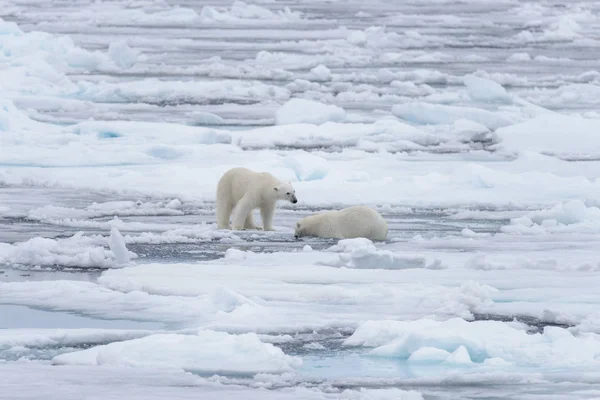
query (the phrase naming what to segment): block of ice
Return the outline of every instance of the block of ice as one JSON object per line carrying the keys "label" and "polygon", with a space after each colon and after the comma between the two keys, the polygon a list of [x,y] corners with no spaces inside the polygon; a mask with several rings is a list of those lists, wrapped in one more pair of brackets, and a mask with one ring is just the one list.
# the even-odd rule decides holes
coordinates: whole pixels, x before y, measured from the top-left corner
{"label": "block of ice", "polygon": [[329,251],[342,251],[338,258],[323,264],[332,266],[361,269],[387,269],[394,270],[419,268],[442,269],[446,267],[442,264],[440,260],[434,259],[429,265],[425,256],[421,255],[395,253],[388,250],[378,250],[370,240],[363,238],[357,238],[355,239],[344,239],[339,241],[337,245],[331,247]]}
{"label": "block of ice", "polygon": [[131,48],[125,41],[121,40],[122,41],[111,42],[108,49],[108,54],[113,62],[120,68],[124,69],[128,69],[135,65],[138,59],[139,55],[139,51]]}
{"label": "block of ice", "polygon": [[129,252],[126,246],[125,241],[123,237],[117,228],[112,228],[110,233],[109,242],[109,246],[114,255],[116,262],[119,266],[126,264],[130,261]]}
{"label": "block of ice", "polygon": [[108,342],[134,339],[150,335],[153,331],[141,330],[99,329],[82,328],[74,329],[39,329],[0,329],[0,348],[11,346],[19,346],[37,348],[57,346],[64,347],[74,347],[84,345],[100,345]]}
{"label": "block of ice", "polygon": [[587,119],[557,114],[545,114],[527,121],[498,129],[496,133],[501,138],[501,146],[505,149],[517,153],[521,153],[525,151],[531,151],[553,156],[566,160],[593,159],[600,158],[600,120]]}
{"label": "block of ice", "polygon": [[[363,323],[344,343],[344,345],[374,347],[369,354],[380,357],[395,357],[407,359],[426,359],[448,363],[461,364],[482,363],[490,359],[494,360],[488,363],[503,367],[507,363],[523,366],[550,366],[597,365],[597,358],[600,353],[600,339],[596,336],[576,336],[566,329],[554,327],[546,327],[542,333],[531,334],[520,324],[508,324],[497,321],[482,321],[468,322],[458,317],[444,321],[437,321],[429,319],[423,319],[416,321],[371,321]],[[453,353],[443,359],[441,354]]]}
{"label": "block of ice", "polygon": [[446,360],[451,354],[451,353],[445,350],[434,347],[422,347],[411,353],[411,354],[407,361],[413,363],[424,363],[441,362]]}
{"label": "block of ice", "polygon": [[483,125],[492,130],[514,124],[517,121],[511,116],[502,112],[494,112],[478,108],[426,103],[422,102],[410,102],[412,103],[398,104],[392,107],[392,111],[395,115],[403,119],[417,123],[424,124],[451,124],[460,119],[467,119]]}
{"label": "block of ice", "polygon": [[255,4],[248,4],[239,0],[234,2],[230,8],[209,6],[203,6],[199,18],[202,23],[230,23],[255,21],[259,22],[272,21],[277,22],[294,21],[298,21],[302,19],[302,13],[296,11],[292,11],[287,7],[281,10],[275,12]]}
{"label": "block of ice", "polygon": [[292,98],[276,111],[275,118],[277,125],[285,125],[305,123],[319,125],[328,122],[343,122],[346,117],[346,112],[340,107],[333,105],[329,105],[314,101],[296,98]]}
{"label": "block of ice", "polygon": [[193,112],[193,124],[201,126],[220,125],[226,121],[218,115],[212,113],[199,111]]}
{"label": "block of ice", "polygon": [[298,181],[308,181],[324,179],[327,175],[329,171],[329,166],[328,162],[325,158],[306,152],[297,152],[284,158],[283,161],[284,165],[293,171]]}
{"label": "block of ice", "polygon": [[472,100],[490,103],[512,103],[511,97],[501,85],[489,79],[485,79],[474,75],[468,75],[463,78],[469,96]]}
{"label": "block of ice", "polygon": [[579,200],[572,200],[562,203],[560,203],[550,208],[537,211],[532,211],[521,217],[511,219],[510,224],[501,228],[502,232],[509,233],[536,234],[574,232],[585,233],[596,233],[600,232],[600,208],[593,206],[587,207],[583,201]]}
{"label": "block of ice", "polygon": [[445,362],[455,364],[472,364],[471,358],[470,358],[468,350],[463,346],[461,345],[450,355],[445,359]]}
{"label": "block of ice", "polygon": [[[106,240],[99,241],[77,234],[69,238],[54,239],[37,237],[25,241],[12,244],[0,243],[0,264],[34,267],[38,266],[47,267],[60,266],[64,267],[91,268],[110,268],[115,266],[115,260],[112,252],[105,248]],[[136,257],[135,253],[127,252],[127,258]]]}
{"label": "block of ice", "polygon": [[292,371],[303,363],[301,359],[284,354],[282,350],[269,343],[262,343],[256,334],[231,335],[224,332],[203,330],[194,335],[168,334],[156,334],[137,339],[116,342],[54,357],[52,363],[59,365],[96,365],[170,367],[203,374],[233,374],[282,373]]}
{"label": "block of ice", "polygon": [[319,64],[319,65],[311,69],[311,72],[314,77],[319,81],[326,81],[331,80],[332,76],[331,71],[329,68],[322,64]]}

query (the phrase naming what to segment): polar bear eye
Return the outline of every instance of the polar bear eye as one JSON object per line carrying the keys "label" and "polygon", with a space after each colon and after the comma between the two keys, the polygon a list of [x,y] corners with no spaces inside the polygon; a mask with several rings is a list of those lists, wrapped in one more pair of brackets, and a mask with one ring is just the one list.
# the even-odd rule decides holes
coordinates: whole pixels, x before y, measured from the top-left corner
{"label": "polar bear eye", "polygon": [[288,195],[290,195],[290,192],[285,193]]}

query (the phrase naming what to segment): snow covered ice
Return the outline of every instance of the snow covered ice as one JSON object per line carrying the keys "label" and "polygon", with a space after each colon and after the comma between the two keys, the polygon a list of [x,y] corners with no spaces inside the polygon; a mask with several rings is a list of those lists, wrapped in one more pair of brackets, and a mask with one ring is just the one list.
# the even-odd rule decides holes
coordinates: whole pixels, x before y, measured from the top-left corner
{"label": "snow covered ice", "polygon": [[[7,0],[0,11],[0,398],[40,399],[118,398],[299,399],[356,399],[597,398],[600,391],[600,133],[599,10],[595,2],[452,1],[234,1],[194,2],[177,0],[37,2]],[[270,173],[294,185],[299,203],[280,205],[274,219],[275,232],[216,230],[214,201],[217,182],[226,170],[237,166]],[[375,208],[388,221],[389,237],[384,241],[293,238],[296,221],[313,213],[361,204]]]}

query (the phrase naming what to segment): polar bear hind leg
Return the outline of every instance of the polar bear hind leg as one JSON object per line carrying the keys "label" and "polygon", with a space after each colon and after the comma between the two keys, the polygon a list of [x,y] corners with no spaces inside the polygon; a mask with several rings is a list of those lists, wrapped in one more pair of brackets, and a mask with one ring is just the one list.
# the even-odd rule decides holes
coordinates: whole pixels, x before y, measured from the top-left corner
{"label": "polar bear hind leg", "polygon": [[232,204],[227,200],[224,204],[218,199],[216,204],[217,224],[217,229],[230,229],[231,227],[229,222],[230,218],[233,208]]}
{"label": "polar bear hind leg", "polygon": [[249,230],[258,230],[262,229],[262,228],[256,225],[254,221],[253,214],[253,210],[250,210],[246,217],[244,225],[244,229]]}

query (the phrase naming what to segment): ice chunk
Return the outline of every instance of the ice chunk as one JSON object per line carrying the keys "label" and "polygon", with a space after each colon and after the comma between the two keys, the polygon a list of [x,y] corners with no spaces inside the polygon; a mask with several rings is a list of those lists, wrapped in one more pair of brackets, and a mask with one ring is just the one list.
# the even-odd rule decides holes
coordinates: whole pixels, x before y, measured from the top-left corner
{"label": "ice chunk", "polygon": [[211,294],[209,298],[211,304],[216,312],[231,312],[241,306],[246,305],[256,306],[256,303],[255,303],[244,296],[237,293],[224,287],[217,287]]}
{"label": "ice chunk", "polygon": [[364,45],[367,41],[367,36],[365,32],[363,31],[352,31],[347,37],[347,41],[352,44],[355,45]]}
{"label": "ice chunk", "polygon": [[302,13],[295,11],[291,11],[287,6],[282,10],[275,12],[261,6],[252,4],[248,4],[242,1],[235,1],[229,9],[221,7],[203,6],[200,15],[200,20],[204,23],[233,23],[243,21],[256,21],[260,22],[269,21],[298,21],[302,19]]}
{"label": "ice chunk", "polygon": [[[190,243],[207,242],[213,240],[226,240],[230,243],[236,241],[242,241],[230,231],[216,229],[216,225],[210,225],[204,223],[191,227],[177,227],[161,233],[143,232],[138,235],[128,235],[124,237],[127,244],[133,243],[152,244],[177,243]],[[226,251],[226,258],[228,254]]]}
{"label": "ice chunk", "polygon": [[457,364],[472,364],[471,358],[470,358],[468,350],[463,346],[461,345],[449,356],[444,360],[448,363]]}
{"label": "ice chunk", "polygon": [[121,40],[122,41],[112,42],[109,46],[108,53],[113,62],[120,68],[124,69],[128,69],[135,65],[138,59],[139,55],[139,51],[132,49],[125,41]]}
{"label": "ice chunk", "polygon": [[292,336],[287,334],[279,335],[263,334],[259,334],[258,336],[263,343],[288,343],[293,342],[296,340]]}
{"label": "ice chunk", "polygon": [[[53,239],[38,237],[32,238],[25,242],[10,244],[0,242],[0,264],[26,266],[33,267],[37,266],[48,267],[56,266],[86,268],[90,267],[101,268],[110,268],[115,266],[114,255],[99,243],[106,245],[106,239],[99,241],[77,234],[69,238],[61,239]],[[128,257],[136,257],[135,253],[128,253]]]}
{"label": "ice chunk", "polygon": [[551,20],[552,21],[547,28],[542,30],[539,32],[532,32],[528,30],[521,31],[515,38],[520,41],[527,43],[532,42],[557,42],[572,41],[581,37],[582,26],[572,16],[568,14]]}
{"label": "ice chunk", "polygon": [[323,264],[337,267],[341,267],[363,269],[389,269],[393,270],[400,269],[426,268],[437,269],[441,269],[445,268],[438,259],[428,265],[426,257],[422,255],[404,254],[400,254],[385,250],[378,250],[370,240],[363,238],[358,238],[354,239],[346,239],[340,240],[336,246],[332,246],[329,251],[342,251],[343,253],[338,255],[337,259]]}
{"label": "ice chunk", "polygon": [[587,221],[600,221],[600,209],[597,207],[588,207],[580,200],[573,200],[559,204],[549,209],[528,213],[527,216],[529,218],[534,222],[539,224],[546,220],[553,219],[560,223],[568,225]]}
{"label": "ice chunk", "polygon": [[484,125],[467,119],[457,119],[451,126],[452,131],[462,142],[497,142],[497,135],[489,130],[490,129]]}
{"label": "ice chunk", "polygon": [[324,179],[327,175],[329,171],[328,161],[322,157],[306,152],[299,152],[285,157],[283,161],[286,166],[293,170],[298,181],[308,181]]}
{"label": "ice chunk", "polygon": [[98,52],[91,52],[74,46],[74,44],[71,44],[72,48],[68,50],[66,57],[66,61],[70,67],[90,70],[94,70],[106,64],[107,60],[106,54]]}
{"label": "ice chunk", "polygon": [[296,98],[291,99],[276,111],[275,117],[277,125],[284,125],[304,123],[319,125],[329,121],[338,122],[343,122],[346,117],[346,112],[340,107],[332,105],[328,105],[314,101]]}
{"label": "ice chunk", "polygon": [[485,360],[483,364],[487,366],[496,367],[507,367],[512,366],[512,364],[498,357],[493,357]]}
{"label": "ice chunk", "polygon": [[376,250],[376,249],[372,241],[366,238],[354,238],[350,239],[345,239],[339,240],[336,245],[332,246],[328,249],[329,251],[344,252],[351,252],[357,250],[364,249],[368,251]]}
{"label": "ice chunk", "polygon": [[580,200],[572,200],[567,202],[558,204],[551,208],[538,211],[531,212],[521,217],[511,219],[510,225],[501,227],[502,232],[510,233],[539,234],[557,232],[584,232],[595,233],[600,232],[600,208],[592,206],[588,207]]}
{"label": "ice chunk", "polygon": [[[51,125],[38,122],[33,120],[24,112],[16,107],[12,101],[0,98],[0,131],[13,132],[19,131],[28,132],[30,136],[32,132],[37,130],[56,133],[58,131]],[[8,141],[12,135],[4,135],[3,139]]]}
{"label": "ice chunk", "polygon": [[225,253],[224,258],[231,261],[238,261],[246,259],[249,253],[235,248],[228,248]]}
{"label": "ice chunk", "polygon": [[507,126],[516,123],[515,119],[506,113],[498,112],[493,112],[479,108],[454,106],[438,104],[432,104],[420,102],[411,102],[413,103],[400,104],[393,106],[392,111],[395,115],[408,121],[424,124],[451,124],[460,119],[468,119],[483,125],[492,130]]}
{"label": "ice chunk", "polygon": [[467,88],[468,93],[472,100],[493,103],[499,102],[500,103],[512,103],[511,97],[501,85],[489,79],[485,79],[474,75],[466,75],[463,80]]}
{"label": "ice chunk", "polygon": [[478,238],[487,237],[491,236],[491,233],[487,232],[481,233],[476,232],[468,228],[464,228],[461,232],[462,237],[473,238]]}
{"label": "ice chunk", "polygon": [[256,334],[231,335],[223,332],[203,330],[194,335],[166,334],[156,334],[137,339],[113,343],[57,356],[52,360],[55,365],[104,365],[170,367],[203,374],[238,374],[279,373],[291,371],[302,364],[301,359],[285,355],[282,350],[268,343],[262,343]]}
{"label": "ice chunk", "polygon": [[149,335],[154,332],[143,330],[96,329],[95,329],[78,328],[80,329],[0,329],[0,347],[19,346],[36,348],[57,346],[66,347],[74,347],[84,345],[88,345],[103,344],[107,342],[129,340],[143,337]]}
{"label": "ice chunk", "polygon": [[[164,80],[153,78],[147,78],[142,80],[124,80],[117,83],[101,81],[97,83],[85,82],[80,82],[75,86],[63,91],[65,95],[81,100],[99,101],[104,102],[108,101],[129,102],[145,102],[163,104],[175,104],[195,102],[204,103],[223,100],[248,101],[254,102],[263,100],[284,101],[290,99],[290,91],[282,87],[253,80],[228,79],[222,80]],[[154,123],[146,123],[145,125],[151,127],[162,124]],[[135,124],[144,124],[136,121]]]}
{"label": "ice chunk", "polygon": [[0,19],[0,35],[23,35],[23,32],[18,26],[15,22],[5,21],[2,19]]}
{"label": "ice chunk", "polygon": [[501,139],[501,145],[504,149],[519,153],[526,151],[533,151],[567,160],[576,160],[597,159],[600,155],[600,121],[556,114],[545,114],[521,123],[501,128],[496,132]]}
{"label": "ice chunk", "polygon": [[[399,45],[406,46],[423,47],[428,43],[429,39],[426,37],[415,31],[406,31],[402,34],[394,32],[386,32],[386,28],[381,26],[372,26],[362,31],[352,31],[347,35],[346,40],[352,45],[370,48],[375,48],[398,47]],[[428,54],[422,54],[425,56]]]}
{"label": "ice chunk", "polygon": [[35,220],[47,222],[55,222],[64,219],[87,219],[110,216],[130,216],[137,215],[141,216],[176,215],[183,215],[183,211],[179,210],[181,203],[177,198],[165,204],[162,202],[144,202],[122,201],[111,201],[100,203],[94,203],[82,209],[71,208],[56,206],[45,206],[30,210],[28,214],[28,218]]}
{"label": "ice chunk", "polygon": [[[583,365],[596,362],[594,358],[600,355],[600,337],[574,336],[569,330],[555,327],[544,329],[543,333],[529,334],[523,326],[507,324],[499,321],[480,321],[470,322],[457,318],[444,321],[438,321],[427,319],[412,321],[371,321],[361,324],[350,338],[343,343],[348,346],[359,346],[376,347],[370,352],[371,356],[409,358],[416,352],[416,359],[421,357],[420,348],[433,348],[452,353],[449,357],[442,361],[463,364],[482,363],[490,359],[501,359],[505,362],[495,364],[503,367],[507,362],[520,366],[571,366],[576,364]],[[427,350],[426,355],[434,354],[434,350]],[[487,364],[494,365],[494,360]],[[434,355],[442,355],[440,351]]]}
{"label": "ice chunk", "polygon": [[[289,147],[307,149],[316,149],[326,147],[332,147],[336,149],[342,147],[357,147],[368,151],[418,149],[423,149],[427,146],[437,146],[449,140],[457,141],[455,137],[443,138],[438,135],[431,134],[408,124],[394,119],[383,119],[371,124],[361,123],[343,123],[327,122],[320,125],[302,124],[266,127],[234,134],[243,148],[260,148]],[[360,175],[367,176],[364,171],[360,171]]]}
{"label": "ice chunk", "polygon": [[421,255],[403,255],[384,250],[371,252],[365,251],[354,251],[349,254],[343,254],[339,256],[340,258],[337,265],[349,268],[380,269],[399,269],[426,268],[427,266],[425,257]]}
{"label": "ice chunk", "polygon": [[407,361],[415,363],[420,363],[439,362],[444,361],[452,354],[445,350],[433,347],[422,347],[412,353],[411,354]]}
{"label": "ice chunk", "polygon": [[331,80],[332,76],[330,69],[325,66],[321,64],[319,64],[319,65],[311,69],[311,73],[314,75],[317,80],[322,81],[326,81]]}
{"label": "ice chunk", "polygon": [[127,264],[130,260],[128,251],[123,237],[117,228],[112,228],[110,233],[109,244],[110,248],[114,255],[117,265],[122,265]]}
{"label": "ice chunk", "polygon": [[197,111],[193,113],[193,124],[202,126],[211,125],[219,125],[224,124],[225,120],[219,116],[215,114],[207,112]]}

